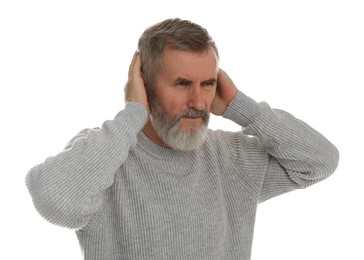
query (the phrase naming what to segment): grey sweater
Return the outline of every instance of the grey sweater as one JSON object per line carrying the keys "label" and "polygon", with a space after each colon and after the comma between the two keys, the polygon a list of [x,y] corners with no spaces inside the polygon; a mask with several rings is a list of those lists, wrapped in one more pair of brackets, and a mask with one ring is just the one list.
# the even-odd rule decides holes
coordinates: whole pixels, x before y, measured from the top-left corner
{"label": "grey sweater", "polygon": [[111,120],[105,121],[101,128],[85,130],[73,138],[64,151],[31,169],[26,178],[26,183],[37,211],[49,222],[76,230],[85,259],[105,260],[118,259],[191,259],[196,260],[211,259],[250,259],[256,210],[258,203],[294,189],[307,187],[326,178],[336,169],[339,155],[337,149],[323,136],[303,122],[283,111],[272,109],[265,103],[258,103],[239,91],[223,115],[244,128],[241,132],[209,131],[206,141],[200,149],[190,152],[183,152],[159,146],[148,139],[141,131],[146,121],[146,109],[139,103],[131,102]]}

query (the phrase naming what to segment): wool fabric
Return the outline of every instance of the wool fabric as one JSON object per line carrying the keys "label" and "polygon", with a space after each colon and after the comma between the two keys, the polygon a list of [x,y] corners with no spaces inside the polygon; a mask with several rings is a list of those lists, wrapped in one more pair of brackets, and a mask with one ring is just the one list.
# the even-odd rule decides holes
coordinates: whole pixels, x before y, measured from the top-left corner
{"label": "wool fabric", "polygon": [[63,151],[31,169],[26,176],[26,183],[36,209],[45,219],[54,224],[74,229],[79,240],[84,258],[88,260],[175,259],[192,260],[237,259],[250,260],[257,206],[261,202],[294,189],[305,188],[328,177],[337,168],[339,153],[335,146],[310,126],[286,112],[272,108],[265,102],[258,103],[239,91],[228,107],[223,116],[242,126],[242,131],[234,132],[208,130],[206,139],[201,148],[191,151],[179,151],[154,144],[142,131],[147,119],[147,112],[143,105],[131,101],[111,120],[106,120],[100,128],[85,129],[73,138]]}

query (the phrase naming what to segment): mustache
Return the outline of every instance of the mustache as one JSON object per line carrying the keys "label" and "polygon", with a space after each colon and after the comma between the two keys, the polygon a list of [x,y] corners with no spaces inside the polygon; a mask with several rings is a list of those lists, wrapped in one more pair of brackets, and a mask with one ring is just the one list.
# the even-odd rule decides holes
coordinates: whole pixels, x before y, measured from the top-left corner
{"label": "mustache", "polygon": [[175,118],[177,121],[181,119],[183,117],[202,117],[204,121],[207,121],[209,117],[209,114],[206,109],[200,110],[199,110],[192,108],[188,108],[183,110],[179,113],[177,115]]}

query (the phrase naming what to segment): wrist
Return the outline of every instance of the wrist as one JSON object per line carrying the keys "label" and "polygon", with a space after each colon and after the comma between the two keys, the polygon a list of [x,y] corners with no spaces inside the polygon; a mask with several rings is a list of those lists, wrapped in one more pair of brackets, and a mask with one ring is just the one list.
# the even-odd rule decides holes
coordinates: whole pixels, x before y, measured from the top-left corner
{"label": "wrist", "polygon": [[253,118],[259,113],[259,103],[258,103],[254,100],[246,95],[242,92],[238,90],[235,96],[231,101],[229,105],[224,112],[222,116],[225,118],[229,119],[242,126],[245,127],[252,122]]}

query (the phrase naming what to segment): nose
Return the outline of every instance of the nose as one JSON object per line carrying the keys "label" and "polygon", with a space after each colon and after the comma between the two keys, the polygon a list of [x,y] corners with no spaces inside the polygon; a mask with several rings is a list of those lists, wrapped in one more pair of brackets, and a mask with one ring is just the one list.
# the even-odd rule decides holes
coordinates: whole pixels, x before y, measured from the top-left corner
{"label": "nose", "polygon": [[205,109],[204,99],[203,94],[203,92],[200,86],[191,86],[190,88],[188,100],[188,106],[189,108],[193,108],[199,110]]}

